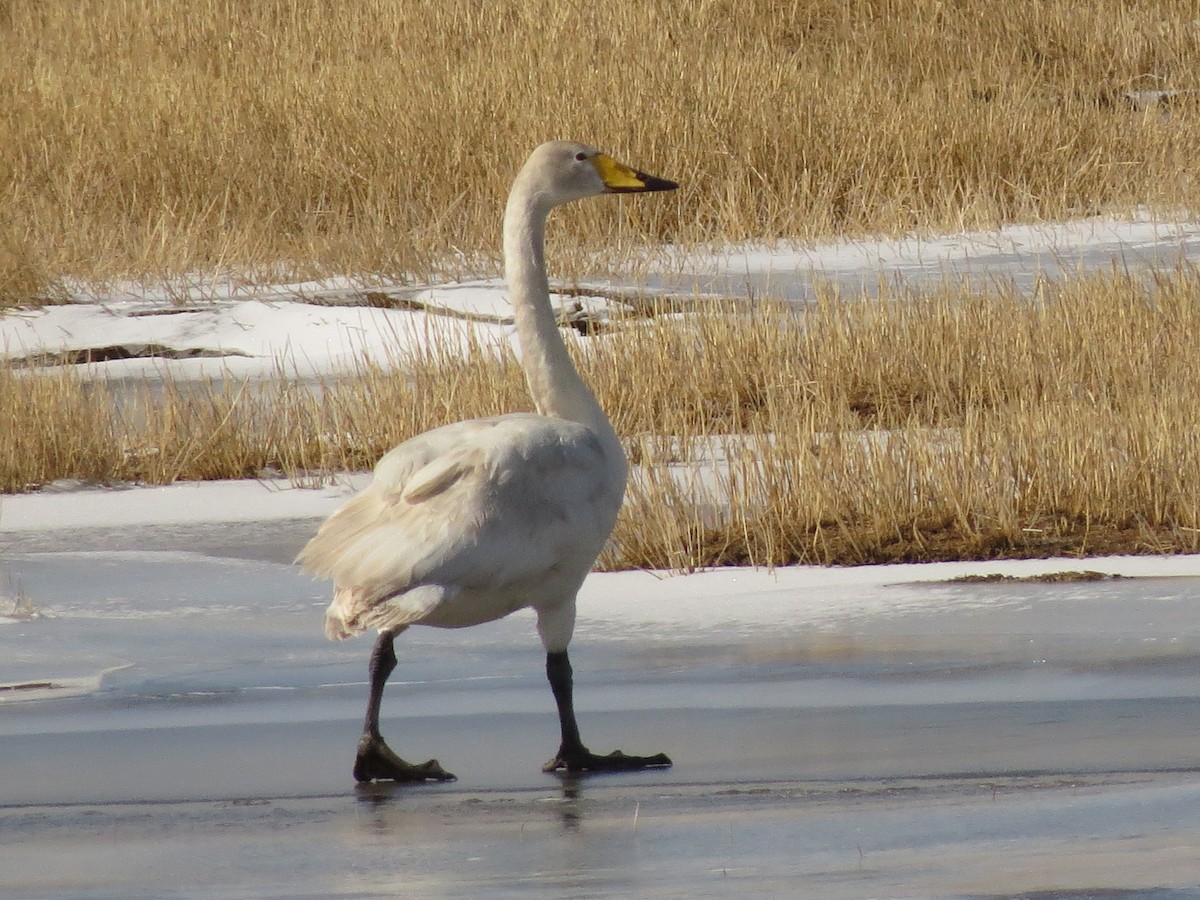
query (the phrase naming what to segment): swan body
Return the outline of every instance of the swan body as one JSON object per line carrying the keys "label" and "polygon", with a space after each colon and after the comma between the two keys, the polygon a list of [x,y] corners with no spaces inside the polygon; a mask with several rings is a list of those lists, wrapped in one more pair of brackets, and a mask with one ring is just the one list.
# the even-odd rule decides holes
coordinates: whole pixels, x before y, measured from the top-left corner
{"label": "swan body", "polygon": [[[429,432],[397,446],[379,461],[372,484],[328,519],[306,552],[305,565],[334,577],[335,597],[326,614],[326,633],[332,638],[346,638],[369,628],[388,631],[415,623],[450,628],[482,624],[529,605],[549,615],[573,598],[612,529],[624,492],[624,461],[619,447],[606,446],[587,425],[534,414],[514,414],[455,423]],[[570,634],[554,634],[553,649],[563,649]]]}
{"label": "swan body", "polygon": [[373,628],[381,633],[371,661],[371,697],[355,770],[357,779],[421,780],[451,778],[434,760],[418,766],[396,757],[379,736],[378,713],[384,684],[395,663],[393,639],[412,624],[455,629],[495,620],[527,606],[535,609],[563,734],[559,754],[547,767],[581,770],[669,765],[667,757],[595,756],[580,742],[571,702],[571,674],[566,652],[575,622],[575,596],[615,524],[624,494],[627,466],[622,446],[606,415],[570,360],[551,307],[544,258],[545,222],[553,207],[596,194],[670,190],[676,184],[635,171],[580,143],[556,141],[538,146],[515,178],[504,218],[505,271],[522,352],[521,362],[537,414],[521,413],[458,422],[424,433],[397,446],[378,461],[371,484],[333,513],[297,558],[307,573],[334,580],[334,598],[326,613],[326,635],[339,640]]}

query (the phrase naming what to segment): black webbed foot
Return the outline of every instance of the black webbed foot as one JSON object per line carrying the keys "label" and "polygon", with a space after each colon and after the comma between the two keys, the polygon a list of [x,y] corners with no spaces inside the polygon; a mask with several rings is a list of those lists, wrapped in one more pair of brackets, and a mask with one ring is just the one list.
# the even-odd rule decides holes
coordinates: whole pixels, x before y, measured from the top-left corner
{"label": "black webbed foot", "polygon": [[646,756],[628,755],[618,750],[606,755],[594,754],[584,748],[569,750],[560,748],[556,757],[543,765],[543,771],[547,773],[561,771],[572,773],[632,771],[649,768],[663,768],[672,766],[672,762],[668,756],[662,753]]}
{"label": "black webbed foot", "polygon": [[409,763],[394,753],[380,737],[364,734],[359,742],[353,773],[355,779],[360,783],[381,780],[400,782],[446,781],[455,780],[456,776],[444,770],[435,758],[420,764]]}

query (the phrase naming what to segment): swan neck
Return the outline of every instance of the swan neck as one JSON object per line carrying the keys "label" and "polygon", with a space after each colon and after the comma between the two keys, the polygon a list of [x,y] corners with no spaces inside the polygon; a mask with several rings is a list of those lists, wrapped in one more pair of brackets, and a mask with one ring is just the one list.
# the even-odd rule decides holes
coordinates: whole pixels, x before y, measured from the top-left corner
{"label": "swan neck", "polygon": [[525,181],[518,175],[506,209],[504,228],[505,271],[522,355],[521,363],[533,401],[539,413],[579,422],[616,441],[616,435],[598,402],[576,370],[561,336],[550,302],[544,251],[546,221],[552,205],[535,191],[527,190]]}

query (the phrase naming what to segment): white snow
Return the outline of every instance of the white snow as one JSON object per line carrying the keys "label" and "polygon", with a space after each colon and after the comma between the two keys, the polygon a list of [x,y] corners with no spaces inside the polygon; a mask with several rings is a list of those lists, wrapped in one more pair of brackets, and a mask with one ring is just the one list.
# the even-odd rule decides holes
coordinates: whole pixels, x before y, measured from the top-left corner
{"label": "white snow", "polygon": [[897,240],[840,240],[803,247],[782,242],[766,247],[754,244],[717,248],[703,254],[683,250],[673,255],[673,271],[650,275],[647,283],[660,290],[741,296],[770,296],[793,302],[810,302],[822,288],[832,288],[846,296],[877,295],[883,286],[894,291],[926,291],[965,282],[975,288],[1003,285],[1030,292],[1041,280],[1060,280],[1081,274],[1119,270],[1169,269],[1200,260],[1200,227],[1186,214],[1166,218],[1143,212],[1128,220],[1097,217],[1047,224],[1006,226],[992,231],[909,237]]}
{"label": "white snow", "polygon": [[[408,351],[437,337],[440,347],[465,346],[470,337],[485,346],[515,342],[511,309],[503,281],[481,281],[419,288],[390,289],[384,293],[403,300],[402,308],[377,308],[363,304],[365,295],[334,282],[321,291],[310,284],[268,287],[252,300],[211,286],[174,299],[154,299],[123,289],[104,297],[0,315],[0,358],[37,360],[57,354],[120,347],[128,349],[135,357],[91,364],[92,375],[159,377],[168,373],[176,379],[211,377],[257,377],[281,370],[300,378],[351,370],[367,359],[383,364],[402,358]],[[598,299],[554,296],[554,305],[561,310],[603,304]]]}
{"label": "white snow", "polygon": [[[465,340],[471,328],[481,342],[508,340],[511,329],[503,325],[444,317],[413,310],[317,305],[301,301],[215,300],[185,307],[147,306],[144,302],[118,299],[99,303],[81,303],[13,313],[0,317],[0,354],[14,359],[117,346],[129,348],[151,345],[180,353],[204,353],[204,357],[183,359],[136,358],[93,364],[94,374],[156,376],[168,373],[179,380],[214,375],[255,378],[279,369],[303,377],[352,369],[365,358],[383,363],[398,356],[415,343],[427,340],[435,330],[444,341]],[[497,304],[501,297],[497,287],[490,299]]]}
{"label": "white snow", "polygon": [[1144,212],[1130,221],[1096,217],[1061,223],[1006,226],[991,232],[969,232],[929,237],[915,236],[894,240],[862,240],[842,239],[809,247],[782,243],[770,248],[748,245],[716,249],[707,258],[684,257],[701,272],[714,274],[773,273],[785,278],[800,272],[818,272],[830,276],[847,272],[868,277],[897,270],[917,268],[951,272],[972,259],[1020,261],[1021,269],[1035,271],[1049,266],[1072,265],[1107,252],[1136,266],[1174,261],[1178,248],[1200,238],[1200,222],[1163,220]]}
{"label": "white snow", "polygon": [[155,486],[81,487],[73,490],[62,487],[27,494],[0,496],[0,535],[78,529],[118,528],[135,525],[175,525],[232,522],[264,522],[328,516],[349,494],[365,485],[371,476],[361,474],[340,479],[335,484],[317,489],[296,488],[283,479],[222,481]]}

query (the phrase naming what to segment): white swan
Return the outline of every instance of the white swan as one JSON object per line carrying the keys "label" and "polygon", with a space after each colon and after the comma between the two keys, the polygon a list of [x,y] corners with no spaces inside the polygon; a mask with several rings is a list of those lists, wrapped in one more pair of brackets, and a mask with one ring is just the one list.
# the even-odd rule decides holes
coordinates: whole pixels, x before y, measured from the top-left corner
{"label": "white swan", "polygon": [[380,633],[370,660],[370,697],[354,770],[356,780],[445,780],[454,778],[434,760],[414,765],[396,756],[379,735],[379,713],[384,684],[396,664],[393,639],[412,624],[455,629],[494,620],[527,606],[536,610],[538,631],[547,654],[547,673],[559,713],[562,745],[544,770],[619,770],[671,765],[667,756],[596,755],[581,740],[572,705],[572,675],[567,649],[574,627],[576,594],[611,531],[623,498],[627,468],[622,446],[606,415],[572,364],[551,310],[544,258],[545,222],[553,207],[592,195],[671,190],[677,184],[636,171],[585,145],[556,140],[539,146],[516,175],[503,219],[505,272],[522,352],[521,364],[538,414],[515,414],[458,422],[412,438],[390,451],[377,463],[372,484],[341,507],[321,527],[296,560],[311,574],[335,580],[334,598],[326,613],[326,634],[338,640],[374,627]]}

